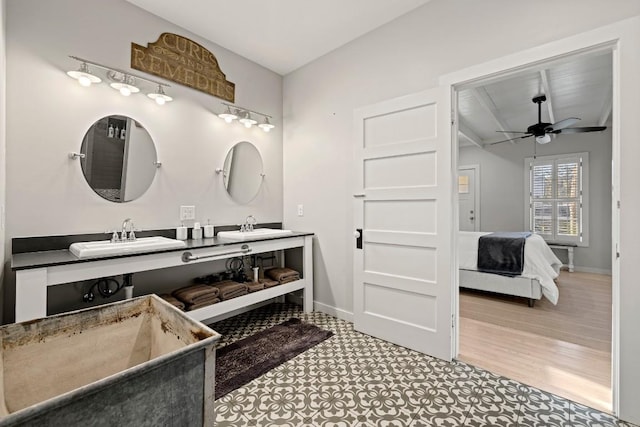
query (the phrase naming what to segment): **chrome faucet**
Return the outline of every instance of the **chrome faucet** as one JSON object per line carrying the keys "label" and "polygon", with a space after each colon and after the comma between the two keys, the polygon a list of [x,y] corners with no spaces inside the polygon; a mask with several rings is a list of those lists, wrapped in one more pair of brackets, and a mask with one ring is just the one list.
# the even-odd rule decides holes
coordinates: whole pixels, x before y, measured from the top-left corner
{"label": "chrome faucet", "polygon": [[[123,221],[121,234],[120,241],[126,241],[128,240],[127,233],[127,226],[128,224],[132,224],[131,222],[131,218],[127,218]],[[134,238],[135,240],[135,236],[134,234]],[[132,230],[131,226],[130,229]]]}
{"label": "chrome faucet", "polygon": [[254,230],[254,225],[258,223],[256,219],[253,215],[249,215],[245,220],[245,223],[241,225],[240,232],[250,232]]}

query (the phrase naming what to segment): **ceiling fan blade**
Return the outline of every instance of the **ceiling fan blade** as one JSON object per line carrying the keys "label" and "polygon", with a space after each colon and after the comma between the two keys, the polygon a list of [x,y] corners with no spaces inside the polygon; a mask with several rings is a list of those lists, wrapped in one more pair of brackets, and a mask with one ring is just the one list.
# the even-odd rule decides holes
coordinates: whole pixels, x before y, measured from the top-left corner
{"label": "ceiling fan blade", "polygon": [[580,133],[595,132],[602,131],[606,129],[606,126],[597,126],[593,127],[589,127],[571,128],[566,128],[555,131],[551,132],[553,133],[558,134],[571,134]]}
{"label": "ceiling fan blade", "polygon": [[522,131],[497,131],[495,132],[502,133],[517,133],[526,134],[530,132]]}
{"label": "ceiling fan blade", "polygon": [[510,141],[514,141],[520,139],[528,138],[534,135],[533,134],[529,134],[520,137],[512,138],[500,141],[487,144],[484,145],[494,145]]}
{"label": "ceiling fan blade", "polygon": [[577,118],[573,117],[575,118],[568,118],[555,123],[545,128],[545,132],[551,132],[562,129],[566,128],[576,123],[582,119]]}

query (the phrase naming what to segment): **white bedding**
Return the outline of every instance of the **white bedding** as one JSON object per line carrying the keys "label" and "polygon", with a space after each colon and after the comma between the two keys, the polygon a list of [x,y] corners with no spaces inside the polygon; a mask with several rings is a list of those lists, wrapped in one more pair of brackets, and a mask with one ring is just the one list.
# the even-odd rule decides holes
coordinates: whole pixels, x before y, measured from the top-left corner
{"label": "white bedding", "polygon": [[[549,247],[542,237],[536,234],[533,234],[526,239],[524,255],[525,258],[521,277],[533,279],[537,279],[541,285],[543,295],[555,305],[558,300],[559,292],[554,280],[558,276],[560,268],[562,264]],[[483,235],[490,234],[489,232],[459,232],[458,252],[459,268],[469,270],[477,270],[478,238]]]}

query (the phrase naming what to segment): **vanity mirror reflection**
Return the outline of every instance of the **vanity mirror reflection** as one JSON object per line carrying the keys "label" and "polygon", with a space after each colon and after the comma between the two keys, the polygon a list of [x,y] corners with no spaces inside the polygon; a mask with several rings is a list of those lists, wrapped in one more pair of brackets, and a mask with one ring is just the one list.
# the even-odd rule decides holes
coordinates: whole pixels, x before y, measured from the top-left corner
{"label": "vanity mirror reflection", "polygon": [[264,177],[262,157],[256,147],[251,143],[247,141],[243,141],[234,145],[227,153],[222,171],[225,189],[231,198],[236,202],[240,204],[244,204],[248,203],[256,197],[260,189]]}
{"label": "vanity mirror reflection", "polygon": [[154,143],[146,129],[137,121],[129,117],[117,115],[105,116],[97,121],[89,128],[82,141],[81,152],[84,156],[81,160],[81,167],[85,178],[90,187],[99,195],[105,199],[114,202],[128,202],[141,196],[149,187],[154,179],[157,167],[157,155]]}

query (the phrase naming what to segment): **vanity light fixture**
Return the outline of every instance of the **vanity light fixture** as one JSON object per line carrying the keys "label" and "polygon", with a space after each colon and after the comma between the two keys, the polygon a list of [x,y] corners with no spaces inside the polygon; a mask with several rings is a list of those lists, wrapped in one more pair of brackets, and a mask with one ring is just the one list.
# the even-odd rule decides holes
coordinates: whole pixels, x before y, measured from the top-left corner
{"label": "vanity light fixture", "polygon": [[274,125],[270,123],[269,118],[270,117],[265,116],[264,122],[259,124],[258,127],[260,127],[263,131],[268,132],[275,127]]}
{"label": "vanity light fixture", "polygon": [[124,96],[129,96],[133,93],[137,93],[141,91],[135,84],[135,79],[131,76],[127,74],[113,71],[109,71],[107,75],[108,78],[113,81],[110,85],[113,89],[117,90]]}
{"label": "vanity light fixture", "polygon": [[[236,106],[223,102],[222,103],[226,108],[223,112],[216,115],[227,123],[231,123],[238,118],[238,122],[243,124],[246,128],[250,128],[254,125],[256,125],[266,132],[268,132],[276,126],[270,123],[271,116],[266,114],[255,111],[245,108]],[[252,114],[263,117],[264,121],[258,125],[258,121],[253,118]]]}
{"label": "vanity light fixture", "polygon": [[247,111],[244,116],[238,120],[241,123],[247,128],[249,128],[257,123],[257,121],[251,118],[251,112]]}
{"label": "vanity light fixture", "polygon": [[225,120],[226,123],[230,123],[234,120],[238,118],[238,116],[237,115],[232,113],[229,105],[228,104],[226,110],[222,113],[218,114],[218,115],[221,119]]}
{"label": "vanity light fixture", "polygon": [[90,86],[93,83],[99,83],[103,80],[97,76],[91,73],[86,62],[82,62],[78,70],[72,71],[68,71],[67,74],[71,77],[77,80],[81,86],[86,87]]}
{"label": "vanity light fixture", "polygon": [[81,58],[74,56],[69,57],[81,63],[80,64],[79,70],[66,72],[69,76],[77,80],[83,86],[89,86],[93,83],[100,83],[102,79],[89,71],[89,64],[107,72],[102,73],[107,80],[111,81],[110,86],[118,91],[124,96],[129,96],[140,91],[145,86],[153,85],[148,94],[148,97],[156,101],[157,105],[162,105],[174,99],[164,93],[164,88],[171,86],[151,79],[137,75]]}
{"label": "vanity light fixture", "polygon": [[173,100],[173,98],[165,94],[162,85],[158,85],[157,91],[152,93],[149,93],[147,96],[155,101],[158,105],[163,105],[167,102],[169,102]]}

